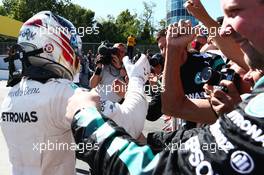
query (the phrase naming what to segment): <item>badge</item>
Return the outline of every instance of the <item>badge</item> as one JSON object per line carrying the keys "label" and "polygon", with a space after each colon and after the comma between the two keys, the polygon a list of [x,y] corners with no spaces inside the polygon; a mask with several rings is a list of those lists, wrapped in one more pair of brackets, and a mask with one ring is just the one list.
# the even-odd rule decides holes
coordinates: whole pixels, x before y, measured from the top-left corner
{"label": "badge", "polygon": [[237,172],[242,174],[246,174],[251,173],[254,168],[254,163],[250,155],[243,151],[235,151],[231,156],[230,163],[233,169]]}

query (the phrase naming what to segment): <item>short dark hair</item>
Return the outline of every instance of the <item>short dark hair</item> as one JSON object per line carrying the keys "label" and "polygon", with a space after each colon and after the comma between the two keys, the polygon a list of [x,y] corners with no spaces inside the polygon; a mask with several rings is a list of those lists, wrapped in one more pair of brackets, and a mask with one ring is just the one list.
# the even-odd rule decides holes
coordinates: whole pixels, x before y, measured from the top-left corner
{"label": "short dark hair", "polygon": [[168,30],[165,29],[163,29],[159,31],[156,35],[156,41],[158,42],[161,37],[166,37],[166,31]]}

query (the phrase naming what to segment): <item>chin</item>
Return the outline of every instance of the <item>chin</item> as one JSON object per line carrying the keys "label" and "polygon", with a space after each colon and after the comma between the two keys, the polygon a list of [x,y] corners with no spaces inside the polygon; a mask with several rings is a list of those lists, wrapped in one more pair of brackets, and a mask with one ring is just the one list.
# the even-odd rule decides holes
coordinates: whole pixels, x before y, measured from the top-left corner
{"label": "chin", "polygon": [[254,47],[250,47],[245,50],[244,48],[243,51],[245,55],[245,59],[246,63],[251,67],[249,68],[256,69],[264,70],[264,55],[260,54]]}

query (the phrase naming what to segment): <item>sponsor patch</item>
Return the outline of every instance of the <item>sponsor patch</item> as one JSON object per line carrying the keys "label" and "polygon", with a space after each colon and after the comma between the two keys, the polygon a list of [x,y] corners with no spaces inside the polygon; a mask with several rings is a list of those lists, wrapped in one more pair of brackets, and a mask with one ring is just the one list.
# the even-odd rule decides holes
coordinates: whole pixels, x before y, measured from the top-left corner
{"label": "sponsor patch", "polygon": [[1,121],[5,122],[22,123],[29,123],[33,122],[34,123],[38,121],[37,113],[36,111],[33,111],[29,112],[2,112],[1,117]]}
{"label": "sponsor patch", "polygon": [[237,172],[243,174],[247,174],[252,172],[254,168],[254,162],[250,155],[247,153],[243,151],[234,151],[236,152],[232,153],[230,160],[231,167]]}
{"label": "sponsor patch", "polygon": [[234,145],[229,141],[225,135],[221,132],[220,127],[219,121],[216,122],[216,123],[210,126],[210,130],[211,134],[215,137],[216,143],[217,143],[219,148],[227,153],[231,150],[234,149]]}
{"label": "sponsor patch", "polygon": [[46,44],[44,48],[44,51],[48,53],[52,53],[54,50],[54,46],[53,45],[49,43],[50,44]]}
{"label": "sponsor patch", "polygon": [[262,147],[264,147],[264,137],[263,130],[255,124],[251,123],[251,121],[245,119],[243,115],[242,115],[237,111],[232,111],[231,113],[227,114],[227,116],[233,123],[235,125],[238,127],[256,142],[262,144]]}

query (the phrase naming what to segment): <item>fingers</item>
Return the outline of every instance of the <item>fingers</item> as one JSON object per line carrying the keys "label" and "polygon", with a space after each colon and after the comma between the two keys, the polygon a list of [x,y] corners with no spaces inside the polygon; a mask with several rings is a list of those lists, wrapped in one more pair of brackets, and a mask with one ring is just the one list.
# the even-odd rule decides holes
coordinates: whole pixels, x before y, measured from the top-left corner
{"label": "fingers", "polygon": [[180,20],[179,22],[169,26],[167,32],[166,40],[167,42],[167,46],[171,46],[175,48],[175,47],[184,48],[193,40],[195,36],[192,31],[192,26],[190,21],[184,20]]}
{"label": "fingers", "polygon": [[225,104],[224,105],[221,101],[214,97],[213,96],[210,100],[214,111],[219,115],[220,115],[226,111],[227,111]]}
{"label": "fingers", "polygon": [[[219,114],[227,113],[231,111],[234,107],[236,105],[240,102],[241,102],[241,99],[239,94],[233,82],[225,80],[224,80],[220,82],[220,85],[225,87],[228,89],[228,93],[226,93],[223,91],[218,89],[214,89],[213,91],[214,92],[210,94],[211,98],[210,100],[215,111]],[[209,89],[209,86],[205,86],[205,88]]]}
{"label": "fingers", "polygon": [[220,85],[226,87],[228,90],[228,94],[235,94],[233,93],[238,94],[238,91],[235,85],[232,81],[224,80],[223,79],[220,83]]}
{"label": "fingers", "polygon": [[167,32],[167,36],[170,37],[174,37],[172,38],[179,37],[181,35],[191,35],[192,33],[192,25],[190,20],[185,20],[181,19],[178,23],[171,24],[168,28]]}
{"label": "fingers", "polygon": [[203,88],[208,95],[211,95],[212,94],[214,89],[213,86],[211,86],[207,84],[206,83],[203,87]]}
{"label": "fingers", "polygon": [[234,105],[237,104],[242,101],[242,100],[238,91],[235,85],[232,81],[224,80],[223,79],[220,83],[220,85],[226,87],[228,90],[228,95],[232,100],[232,102]]}
{"label": "fingers", "polygon": [[227,94],[221,90],[214,90],[213,94],[211,95],[221,101],[223,103],[229,103],[230,98],[231,100],[230,96],[227,95],[229,94]]}
{"label": "fingers", "polygon": [[187,11],[189,7],[190,9],[193,5],[192,1],[186,1],[183,5],[183,7],[187,9]]}

